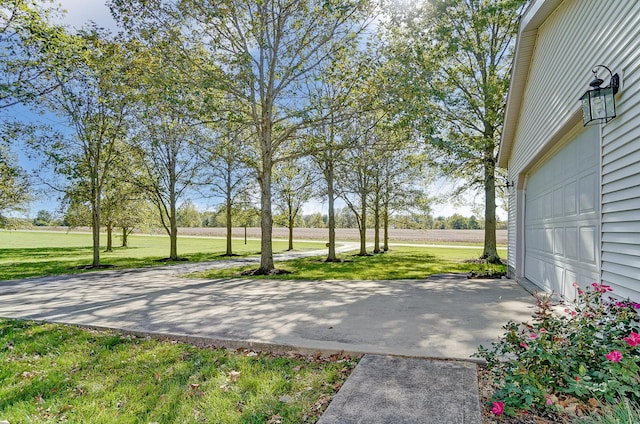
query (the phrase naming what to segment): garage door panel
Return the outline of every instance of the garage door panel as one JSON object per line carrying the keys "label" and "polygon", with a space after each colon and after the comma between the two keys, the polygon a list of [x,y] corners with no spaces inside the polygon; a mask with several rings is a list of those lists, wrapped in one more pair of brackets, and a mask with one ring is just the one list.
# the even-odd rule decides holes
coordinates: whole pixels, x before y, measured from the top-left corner
{"label": "garage door panel", "polygon": [[599,253],[598,249],[600,232],[599,217],[599,133],[597,128],[590,127],[586,129],[571,142],[546,162],[538,166],[529,176],[525,194],[525,275],[528,279],[546,290],[558,292],[570,297],[575,295],[574,282],[584,284],[598,280],[599,273]]}
{"label": "garage door panel", "polygon": [[565,216],[571,216],[576,215],[577,211],[577,184],[575,181],[571,181],[565,186],[564,191],[564,204]]}

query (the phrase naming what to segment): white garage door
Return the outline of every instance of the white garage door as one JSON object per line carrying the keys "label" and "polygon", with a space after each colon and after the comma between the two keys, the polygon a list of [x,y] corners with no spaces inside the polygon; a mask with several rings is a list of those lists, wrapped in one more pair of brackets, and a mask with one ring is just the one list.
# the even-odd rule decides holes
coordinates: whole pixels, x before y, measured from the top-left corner
{"label": "white garage door", "polygon": [[589,126],[569,144],[532,172],[529,178],[526,190],[525,229],[525,277],[545,290],[560,293],[572,299],[576,294],[572,285],[575,281],[584,286],[599,280],[600,248],[600,235],[599,218],[600,214],[599,189],[599,127]]}

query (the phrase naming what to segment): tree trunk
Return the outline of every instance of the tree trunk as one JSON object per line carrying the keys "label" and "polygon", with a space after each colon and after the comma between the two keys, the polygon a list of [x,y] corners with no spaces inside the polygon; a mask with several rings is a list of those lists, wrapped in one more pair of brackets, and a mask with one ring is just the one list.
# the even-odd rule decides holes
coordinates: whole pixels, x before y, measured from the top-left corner
{"label": "tree trunk", "polygon": [[129,235],[128,228],[126,227],[122,227],[122,246],[120,247],[128,247],[128,233]]}
{"label": "tree trunk", "polygon": [[91,206],[92,218],[92,234],[93,254],[92,267],[100,267],[100,238],[101,204],[100,199],[101,193],[97,186],[97,178],[94,177],[93,185],[94,184]]}
{"label": "tree trunk", "polygon": [[232,200],[230,194],[230,189],[228,189],[226,199],[226,221],[225,219],[226,225],[226,251],[225,255],[230,256],[233,254],[232,249],[232,213],[231,215]]}
{"label": "tree trunk", "polygon": [[109,222],[109,223],[106,224],[107,238],[107,245],[105,251],[106,252],[112,252],[113,250],[112,236],[113,230],[113,224]]}
{"label": "tree trunk", "polygon": [[177,212],[175,194],[173,189],[170,195],[170,214],[169,218],[170,224],[170,229],[169,233],[170,239],[170,253],[169,260],[178,260],[177,247]]}
{"label": "tree trunk", "polygon": [[329,235],[328,254],[325,262],[334,262],[338,259],[336,258],[335,233],[335,215],[334,202],[333,173],[332,169],[327,172],[327,182],[328,204],[328,223]]}
{"label": "tree trunk", "polygon": [[383,247],[383,251],[385,252],[389,251],[389,220],[388,205],[385,205],[385,207],[383,213],[384,238]]}
{"label": "tree trunk", "polygon": [[374,253],[377,254],[381,252],[380,245],[380,212],[378,194],[376,196],[374,207]]}
{"label": "tree trunk", "polygon": [[485,152],[484,171],[485,205],[485,223],[484,246],[484,250],[481,258],[486,260],[490,263],[500,263],[500,259],[497,252],[496,233],[496,222],[495,175],[495,161],[493,157],[493,146]]}
{"label": "tree trunk", "polygon": [[259,273],[268,273],[275,269],[274,264],[272,246],[272,236],[273,220],[271,206],[271,181],[272,163],[271,158],[263,154],[263,166],[260,179],[261,189],[261,259]]}
{"label": "tree trunk", "polygon": [[293,249],[293,243],[294,225],[294,221],[293,217],[290,216],[288,220],[288,251],[292,251]]}
{"label": "tree trunk", "polygon": [[359,256],[367,256],[366,243],[366,231],[367,227],[366,223],[367,217],[366,209],[367,211],[366,202],[366,193],[361,193],[361,219],[359,224],[360,234],[360,247]]}
{"label": "tree trunk", "polygon": [[92,234],[93,254],[92,267],[100,267],[100,215],[99,206],[93,205],[92,208]]}

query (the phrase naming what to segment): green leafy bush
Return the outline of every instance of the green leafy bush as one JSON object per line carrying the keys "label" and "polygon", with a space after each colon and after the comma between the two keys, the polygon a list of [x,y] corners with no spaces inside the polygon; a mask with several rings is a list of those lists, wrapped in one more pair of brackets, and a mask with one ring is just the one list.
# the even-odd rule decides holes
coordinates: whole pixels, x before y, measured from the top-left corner
{"label": "green leafy bush", "polygon": [[490,378],[498,389],[492,397],[494,414],[514,415],[523,410],[556,410],[570,402],[591,409],[602,401],[613,403],[620,399],[627,399],[634,404],[640,402],[640,342],[638,309],[640,305],[629,300],[622,301],[607,296],[612,290],[609,285],[595,283],[583,290],[576,285],[577,297],[574,301],[563,300],[561,307],[554,306],[553,295],[538,295],[532,322],[518,324],[511,321],[504,327],[506,331],[502,337],[489,348],[481,346],[476,356],[486,359]]}

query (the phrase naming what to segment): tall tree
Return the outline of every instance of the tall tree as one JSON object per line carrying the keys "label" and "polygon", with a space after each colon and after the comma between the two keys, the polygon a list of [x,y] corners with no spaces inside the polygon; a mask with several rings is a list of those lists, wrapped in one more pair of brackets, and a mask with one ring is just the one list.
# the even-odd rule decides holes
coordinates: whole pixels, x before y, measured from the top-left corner
{"label": "tall tree", "polygon": [[169,238],[169,260],[178,260],[178,236],[177,209],[179,204],[196,181],[202,162],[197,152],[198,146],[205,142],[204,129],[198,116],[204,96],[200,88],[201,80],[194,75],[192,63],[183,60],[179,41],[179,30],[174,23],[165,27],[162,31],[137,40],[132,49],[139,59],[141,74],[136,86],[138,94],[135,112],[138,124],[129,132],[129,144],[140,173],[139,178],[133,175],[132,182],[145,191],[157,210],[159,219]]}
{"label": "tall tree", "polygon": [[[500,262],[496,247],[496,159],[504,115],[504,109],[512,52],[521,10],[526,0],[434,0],[423,5],[424,9],[410,14],[410,18],[391,30],[394,55],[405,67],[425,76],[425,83],[422,89],[407,90],[410,105],[429,104],[431,121],[425,134],[431,140],[431,144],[440,154],[436,161],[448,175],[454,175],[466,181],[468,189],[482,188],[485,196],[485,236],[483,258],[490,262]],[[406,73],[399,79],[406,82],[415,76]]]}
{"label": "tall tree", "polygon": [[189,29],[190,43],[201,43],[208,51],[212,60],[221,66],[224,78],[216,74],[215,85],[233,99],[231,106],[237,113],[238,118],[250,125],[256,158],[254,163],[261,189],[261,262],[258,272],[267,273],[274,269],[272,242],[272,170],[277,162],[287,160],[283,152],[291,152],[289,145],[294,142],[299,131],[309,125],[307,110],[310,102],[302,88],[307,81],[322,79],[322,71],[336,54],[347,46],[358,42],[358,36],[367,25],[367,18],[372,11],[369,0],[212,0],[140,1],[112,0],[113,8],[122,21],[132,26],[148,24],[152,20],[157,24],[163,20],[160,16],[182,16]]}
{"label": "tall tree", "polygon": [[293,235],[295,224],[303,205],[310,200],[314,193],[315,185],[317,178],[307,160],[300,159],[294,162],[281,162],[276,166],[274,174],[274,191],[275,197],[274,202],[277,210],[283,218],[288,229],[288,250],[293,250]]}
{"label": "tall tree", "polygon": [[221,196],[223,200],[224,219],[226,230],[226,256],[233,256],[232,234],[234,211],[247,202],[247,198],[251,189],[255,188],[255,177],[250,168],[246,165],[245,154],[242,149],[246,135],[241,127],[234,126],[232,120],[228,120],[220,125],[215,125],[213,135],[209,137],[205,146],[199,152],[205,164],[204,177],[204,184],[216,197]]}
{"label": "tall tree", "polygon": [[48,157],[57,172],[67,177],[71,190],[90,204],[93,247],[92,267],[100,267],[100,235],[103,189],[112,176],[114,162],[119,154],[119,149],[127,129],[127,118],[132,101],[129,85],[133,76],[133,59],[123,45],[122,41],[114,39],[106,32],[93,27],[73,37],[59,50],[57,55],[47,58],[53,61],[55,72],[51,75],[47,75],[42,84],[48,86],[50,77],[56,81],[55,89],[46,93],[42,98],[42,106],[65,120],[72,131],[61,138],[41,137],[36,147]]}

